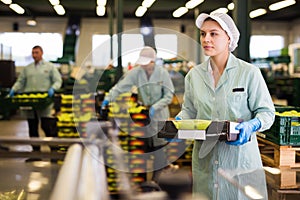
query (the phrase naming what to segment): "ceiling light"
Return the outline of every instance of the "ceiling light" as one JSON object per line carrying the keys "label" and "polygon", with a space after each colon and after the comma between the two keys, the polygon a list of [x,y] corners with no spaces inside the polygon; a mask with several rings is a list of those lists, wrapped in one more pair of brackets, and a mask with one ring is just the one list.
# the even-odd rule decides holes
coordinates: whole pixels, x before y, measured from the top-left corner
{"label": "ceiling light", "polygon": [[12,3],[12,0],[1,0],[2,3],[3,1],[3,3],[8,5]]}
{"label": "ceiling light", "polygon": [[62,5],[57,5],[53,6],[53,7],[58,15],[64,15],[65,14],[65,10]]}
{"label": "ceiling light", "polygon": [[250,12],[249,15],[250,18],[254,18],[265,14],[267,13],[266,9],[260,8],[261,9],[257,9]]}
{"label": "ceiling light", "polygon": [[228,11],[228,9],[226,8],[219,8],[215,10],[210,13],[210,14],[215,13],[227,13]]}
{"label": "ceiling light", "polygon": [[154,0],[145,0],[142,2],[142,6],[148,8],[152,6],[152,4],[156,1]]}
{"label": "ceiling light", "polygon": [[26,24],[29,26],[36,26],[37,24],[36,20],[34,19],[30,19],[26,21]]}
{"label": "ceiling light", "polygon": [[152,28],[150,27],[144,26],[140,28],[140,31],[142,35],[150,35],[152,32]]}
{"label": "ceiling light", "polygon": [[272,12],[273,11],[281,9],[292,5],[296,3],[296,1],[294,0],[283,0],[285,1],[281,1],[270,5],[269,8]]}
{"label": "ceiling light", "polygon": [[105,14],[105,6],[99,6],[101,5],[97,6],[96,11],[97,15],[100,16],[104,16]]}
{"label": "ceiling light", "polygon": [[147,8],[143,6],[139,6],[136,11],[135,14],[137,17],[140,17],[144,15],[147,10]]}
{"label": "ceiling light", "polygon": [[50,4],[54,6],[57,5],[61,4],[60,3],[60,1],[58,0],[49,0]]}
{"label": "ceiling light", "polygon": [[24,14],[25,12],[25,11],[22,7],[17,4],[10,4],[9,7],[17,13],[20,14]]}
{"label": "ceiling light", "polygon": [[173,12],[173,17],[177,18],[182,16],[183,15],[188,12],[188,8],[184,7],[180,7]]}
{"label": "ceiling light", "polygon": [[233,2],[227,5],[228,10],[233,10],[234,8],[234,3]]}
{"label": "ceiling light", "polygon": [[107,0],[97,0],[97,5],[100,6],[105,6],[107,2]]}
{"label": "ceiling light", "polygon": [[185,5],[186,8],[191,9],[195,8],[197,6],[203,2],[205,1],[203,0],[192,0],[188,1]]}

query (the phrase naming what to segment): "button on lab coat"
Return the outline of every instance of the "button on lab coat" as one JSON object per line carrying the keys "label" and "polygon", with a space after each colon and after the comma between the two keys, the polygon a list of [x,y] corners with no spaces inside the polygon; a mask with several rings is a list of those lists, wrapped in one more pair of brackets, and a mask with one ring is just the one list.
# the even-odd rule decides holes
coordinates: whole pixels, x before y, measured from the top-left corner
{"label": "button on lab coat", "polygon": [[[274,105],[264,80],[258,68],[237,58],[232,54],[230,54],[226,67],[216,87],[213,84],[209,70],[209,59],[203,63],[193,68],[187,75],[185,79],[185,90],[184,101],[181,112],[178,115],[185,119],[196,119],[240,121],[247,121],[255,117],[259,118],[261,122],[261,127],[259,132],[270,128],[274,121],[275,113]],[[267,198],[265,181],[265,177],[262,168],[262,163],[256,137],[256,134],[252,134],[251,140],[245,144],[240,146],[233,146],[217,140],[213,141],[195,141],[194,144],[192,160],[193,178],[193,192],[203,194],[210,199],[220,199],[224,200],[241,199],[247,199],[244,194],[235,187],[227,180],[221,177],[217,170],[220,168],[226,172],[233,174],[233,178],[241,185],[252,184],[262,193],[263,197]],[[254,179],[251,173],[261,171],[261,176]]]}

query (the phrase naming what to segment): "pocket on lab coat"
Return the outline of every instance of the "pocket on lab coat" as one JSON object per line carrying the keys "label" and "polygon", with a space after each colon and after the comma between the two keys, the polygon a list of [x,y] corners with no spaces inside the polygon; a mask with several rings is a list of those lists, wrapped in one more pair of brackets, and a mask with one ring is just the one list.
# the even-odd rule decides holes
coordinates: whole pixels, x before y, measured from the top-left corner
{"label": "pocket on lab coat", "polygon": [[246,92],[232,92],[227,98],[228,105],[230,108],[237,109],[241,112],[248,110],[248,96]]}

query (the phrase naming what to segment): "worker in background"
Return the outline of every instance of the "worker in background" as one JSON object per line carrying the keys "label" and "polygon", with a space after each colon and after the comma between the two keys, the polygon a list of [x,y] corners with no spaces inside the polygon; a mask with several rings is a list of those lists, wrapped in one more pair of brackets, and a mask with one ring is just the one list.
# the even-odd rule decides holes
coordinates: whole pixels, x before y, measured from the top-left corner
{"label": "worker in background", "polygon": [[[41,46],[34,46],[32,49],[32,57],[34,60],[34,62],[25,67],[20,74],[16,82],[11,89],[9,93],[10,98],[14,96],[15,92],[24,92],[28,93],[33,92],[47,92],[49,97],[53,97],[56,90],[60,88],[62,84],[62,79],[60,74],[56,67],[51,62],[46,62],[43,58],[43,50]],[[41,127],[47,136],[49,137],[53,134],[52,127],[47,118],[54,117],[51,114],[53,107],[53,103],[48,106],[40,110],[32,110],[27,113],[27,118],[29,129],[29,137],[39,137],[39,131],[38,133],[39,125],[39,120],[41,120]],[[40,146],[33,145],[33,151],[40,151]],[[33,161],[36,159],[30,159],[27,161]]]}
{"label": "worker in background", "polygon": [[[208,59],[201,64],[190,70],[185,79],[185,94],[181,112],[176,117],[177,120],[184,119],[227,120],[240,123],[234,128],[239,131],[239,136],[237,140],[232,142],[227,142],[219,141],[217,137],[213,140],[196,140],[194,143],[192,159],[193,194],[205,195],[210,200],[218,199],[226,200],[239,199],[250,199],[238,187],[242,188],[248,184],[255,188],[262,197],[261,199],[267,199],[267,192],[264,173],[256,136],[255,131],[263,131],[270,128],[274,121],[275,115],[275,111],[273,103],[266,84],[259,69],[255,66],[240,59],[235,57],[232,53],[237,46],[240,33],[231,17],[229,15],[221,13],[207,14],[203,13],[198,16],[196,20],[196,25],[200,30],[200,41],[204,52]],[[228,180],[220,175],[224,172],[233,180]],[[256,172],[261,172],[260,176],[255,175]]]}
{"label": "worker in background", "polygon": [[157,181],[162,168],[168,165],[166,158],[162,152],[162,147],[168,143],[165,140],[157,137],[158,129],[157,121],[165,121],[170,117],[168,105],[172,102],[174,91],[174,86],[167,70],[162,67],[156,65],[156,51],[152,47],[146,46],[140,52],[138,60],[136,62],[137,67],[134,68],[127,72],[122,80],[117,83],[109,92],[106,96],[102,104],[102,107],[106,107],[109,103],[114,101],[121,93],[130,93],[132,88],[136,87],[138,91],[138,100],[144,104],[142,105],[149,107],[149,114],[151,121],[149,125],[144,129],[147,134],[147,149],[154,154],[154,171],[152,180]]}

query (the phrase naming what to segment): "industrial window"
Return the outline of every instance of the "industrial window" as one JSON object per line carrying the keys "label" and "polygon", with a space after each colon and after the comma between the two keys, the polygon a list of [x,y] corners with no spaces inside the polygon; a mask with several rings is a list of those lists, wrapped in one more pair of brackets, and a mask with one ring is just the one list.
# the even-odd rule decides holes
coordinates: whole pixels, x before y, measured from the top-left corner
{"label": "industrial window", "polygon": [[250,55],[251,59],[256,58],[265,58],[269,57],[269,52],[271,51],[278,50],[282,50],[280,49],[284,48],[284,37],[279,35],[252,35],[250,39]]}
{"label": "industrial window", "polygon": [[174,58],[177,56],[177,36],[174,34],[158,34],[156,35],[155,36],[155,42],[157,50],[157,57],[165,59],[169,59]]}
{"label": "industrial window", "polygon": [[34,61],[33,60],[31,55],[32,47],[36,45],[40,45],[43,49],[44,53],[43,58],[48,61],[54,61],[58,58],[62,57],[63,49],[63,42],[62,35],[58,33],[25,33],[8,32],[4,33],[0,33],[0,43],[6,46],[11,47],[12,53],[11,59],[15,61],[15,66],[25,66]]}
{"label": "industrial window", "polygon": [[140,49],[144,46],[144,42],[142,34],[123,34],[122,37],[122,65],[127,67],[127,66],[129,62],[134,64],[138,58],[139,57]]}
{"label": "industrial window", "polygon": [[102,35],[96,34],[92,36],[92,65],[98,67],[103,67],[107,66],[110,60],[110,51],[111,47],[110,40],[110,35],[106,35],[104,34]]}
{"label": "industrial window", "polygon": [[[93,50],[92,55],[92,62],[95,67],[106,67],[110,61],[111,59],[111,44],[110,37],[109,35],[101,34],[95,34],[92,38],[92,46]],[[123,67],[127,66],[128,62],[132,63],[136,61],[138,57],[139,53],[140,52],[135,49],[139,49],[144,46],[144,44],[143,39],[141,34],[122,34],[122,65]],[[114,66],[118,65],[117,64],[117,35],[113,35],[113,49],[112,54],[113,52],[113,58]]]}
{"label": "industrial window", "polygon": [[[101,34],[95,34],[92,38],[92,50],[93,48],[92,57],[92,62],[94,66],[99,67],[103,67],[107,66],[110,60],[110,55],[111,43],[109,35]],[[140,50],[144,45],[143,37],[142,34],[122,34],[122,66],[125,67],[127,66],[129,62],[133,64],[138,58]],[[174,34],[156,34],[155,37],[155,43],[157,50],[157,57],[165,59],[175,58],[177,54],[177,36]],[[117,64],[117,35],[113,35],[113,56],[114,66],[118,65]]]}

